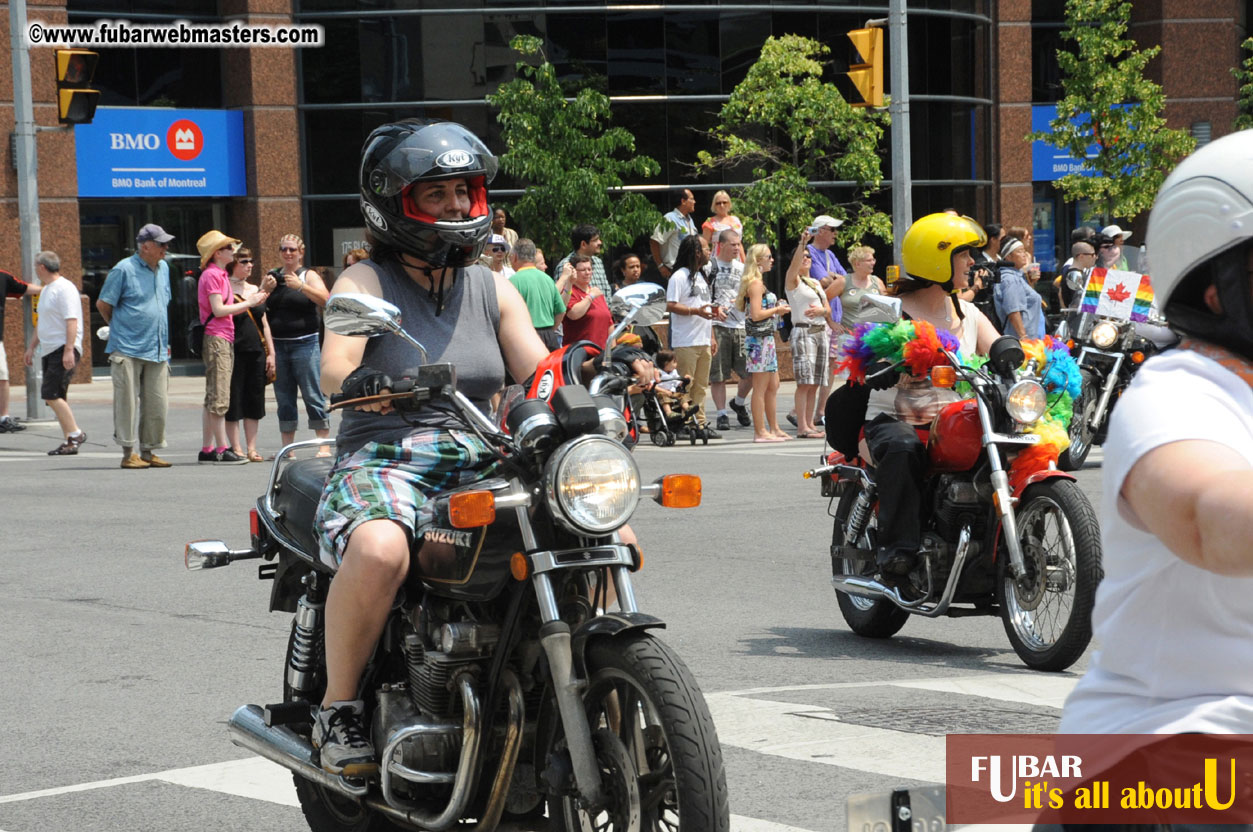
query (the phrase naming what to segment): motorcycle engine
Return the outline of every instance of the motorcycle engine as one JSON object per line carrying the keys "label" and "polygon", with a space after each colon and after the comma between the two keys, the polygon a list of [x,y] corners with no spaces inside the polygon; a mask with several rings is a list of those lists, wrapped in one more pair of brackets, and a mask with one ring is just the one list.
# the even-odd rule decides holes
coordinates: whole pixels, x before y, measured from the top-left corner
{"label": "motorcycle engine", "polygon": [[372,732],[375,747],[381,755],[392,736],[398,731],[418,725],[447,727],[447,730],[415,735],[401,742],[392,760],[412,770],[428,772],[451,772],[456,770],[462,741],[461,723],[459,719],[451,717],[436,717],[418,712],[404,690],[397,687],[386,687],[377,693],[378,706],[375,710]]}
{"label": "motorcycle engine", "polygon": [[981,497],[977,486],[968,479],[948,476],[939,478],[934,498],[935,502],[935,530],[944,541],[955,542],[963,525],[971,525],[973,531],[977,532],[983,512],[980,507]]}

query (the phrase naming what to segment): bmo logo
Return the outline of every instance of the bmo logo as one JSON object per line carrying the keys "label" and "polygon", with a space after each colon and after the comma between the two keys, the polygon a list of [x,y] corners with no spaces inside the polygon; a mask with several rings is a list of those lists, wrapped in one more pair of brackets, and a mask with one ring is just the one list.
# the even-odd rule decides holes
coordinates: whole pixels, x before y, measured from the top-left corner
{"label": "bmo logo", "polygon": [[201,129],[195,122],[185,119],[181,119],[171,124],[167,131],[166,138],[166,145],[174,157],[182,161],[190,161],[199,156],[204,147],[204,138]]}

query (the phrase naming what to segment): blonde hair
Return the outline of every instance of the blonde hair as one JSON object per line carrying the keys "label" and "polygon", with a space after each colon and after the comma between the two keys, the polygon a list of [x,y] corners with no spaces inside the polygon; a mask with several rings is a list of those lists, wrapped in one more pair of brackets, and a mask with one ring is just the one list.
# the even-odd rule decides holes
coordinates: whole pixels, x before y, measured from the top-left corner
{"label": "blonde hair", "polygon": [[847,256],[850,263],[867,260],[874,257],[874,251],[870,246],[864,245],[858,245],[848,249]]}
{"label": "blonde hair", "polygon": [[715,204],[720,197],[726,197],[729,202],[731,198],[729,194],[726,190],[720,190],[715,192],[712,198],[710,210],[716,214]]}
{"label": "blonde hair", "polygon": [[747,290],[751,283],[757,280],[762,280],[762,273],[758,265],[758,260],[770,254],[770,247],[765,244],[755,244],[748,249],[744,268],[735,303],[737,308],[743,311],[747,311],[746,300]]}

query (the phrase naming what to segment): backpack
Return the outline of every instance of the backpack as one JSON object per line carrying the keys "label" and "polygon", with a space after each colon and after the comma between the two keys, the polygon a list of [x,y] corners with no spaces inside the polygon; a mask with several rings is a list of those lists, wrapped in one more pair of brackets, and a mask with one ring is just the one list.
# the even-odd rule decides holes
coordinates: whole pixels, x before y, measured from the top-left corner
{"label": "backpack", "polygon": [[206,323],[198,319],[193,321],[189,322],[186,335],[187,341],[187,351],[190,356],[194,358],[199,358],[202,354]]}

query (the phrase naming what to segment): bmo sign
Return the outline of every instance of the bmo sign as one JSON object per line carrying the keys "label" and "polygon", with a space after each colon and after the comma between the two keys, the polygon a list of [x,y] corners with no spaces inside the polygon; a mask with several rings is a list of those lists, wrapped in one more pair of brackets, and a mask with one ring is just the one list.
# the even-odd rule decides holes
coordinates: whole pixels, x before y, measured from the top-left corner
{"label": "bmo sign", "polygon": [[173,110],[149,108],[100,108],[91,124],[75,125],[79,197],[209,197],[246,195],[242,112],[218,110]]}

